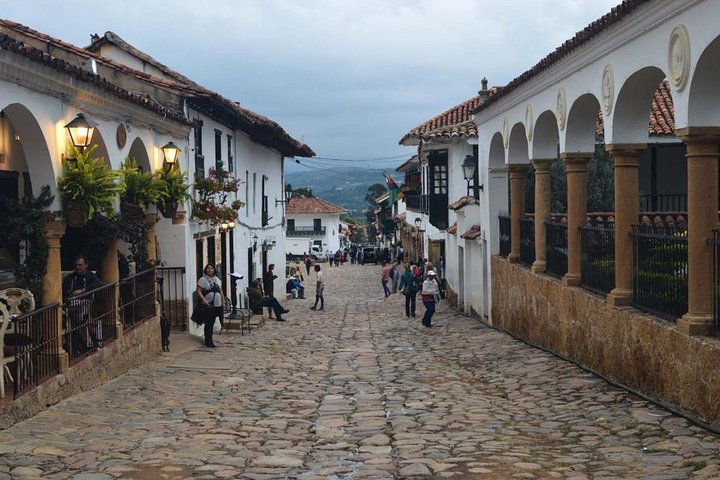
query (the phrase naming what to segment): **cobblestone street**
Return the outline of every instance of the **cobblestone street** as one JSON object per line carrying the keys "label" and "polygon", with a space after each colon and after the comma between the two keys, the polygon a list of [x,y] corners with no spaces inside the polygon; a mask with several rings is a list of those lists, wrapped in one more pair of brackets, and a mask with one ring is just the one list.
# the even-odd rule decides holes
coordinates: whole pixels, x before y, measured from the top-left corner
{"label": "cobblestone street", "polygon": [[[32,419],[0,432],[0,478],[142,479],[199,478],[387,479],[412,478],[504,479],[509,478],[601,478],[656,479],[720,478],[720,438],[547,353],[529,347],[440,305],[434,319],[435,329],[420,328],[422,305],[418,305],[418,318],[406,319],[400,293],[383,300],[379,267],[346,265],[335,269],[323,264],[327,283],[325,312],[310,312],[310,299],[285,301],[290,312],[285,323],[270,321],[261,329],[244,336],[234,332],[217,336],[218,349],[208,350],[198,346],[181,355],[163,357],[104,386],[62,402]],[[306,278],[309,298],[314,288]]]}

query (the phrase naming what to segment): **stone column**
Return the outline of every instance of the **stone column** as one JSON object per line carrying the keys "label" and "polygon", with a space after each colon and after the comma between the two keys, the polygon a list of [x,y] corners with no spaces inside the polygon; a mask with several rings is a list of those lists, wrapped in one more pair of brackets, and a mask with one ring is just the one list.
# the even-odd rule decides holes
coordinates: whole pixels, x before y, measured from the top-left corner
{"label": "stone column", "polygon": [[149,214],[145,216],[148,227],[147,234],[147,247],[148,261],[150,265],[156,265],[158,261],[157,254],[157,237],[156,235],[155,226],[158,220],[158,216],[155,214]]}
{"label": "stone column", "polygon": [[677,323],[679,331],[689,335],[705,335],[709,333],[713,318],[713,246],[707,243],[718,223],[718,145],[720,141],[720,128],[715,127],[705,128],[692,127],[677,130],[676,135],[683,140],[687,148],[688,190],[688,311]]}
{"label": "stone column", "polygon": [[119,309],[119,274],[118,259],[117,240],[113,240],[108,246],[107,252],[105,254],[102,258],[101,270],[102,274],[101,279],[104,284],[118,284],[115,294],[116,324],[116,338],[121,338],[123,333],[123,326]]}
{"label": "stone column", "polygon": [[533,161],[535,172],[535,249],[536,259],[531,268],[532,273],[543,273],[546,269],[546,229],[545,222],[550,219],[551,207],[550,169],[553,159],[538,159]]}
{"label": "stone column", "polygon": [[606,145],[606,149],[614,158],[614,192],[615,214],[614,254],[615,262],[615,288],[607,295],[607,300],[610,305],[617,306],[630,305],[632,301],[633,289],[632,285],[633,273],[633,254],[631,233],[633,224],[639,223],[639,172],[640,156],[646,148],[646,144],[614,144]]}
{"label": "stone column", "polygon": [[588,160],[592,157],[592,153],[564,153],[560,155],[566,165],[567,183],[568,239],[568,270],[562,281],[564,286],[576,286],[580,285],[582,251],[580,227],[586,223],[587,209],[587,181],[586,177]]}
{"label": "stone column", "polygon": [[51,221],[45,226],[46,241],[48,248],[47,269],[42,281],[42,305],[49,305],[55,303],[59,304],[57,315],[57,324],[54,328],[57,333],[57,350],[59,371],[64,373],[69,367],[69,358],[63,347],[63,335],[62,326],[63,322],[62,297],[62,282],[61,251],[60,240],[64,235],[66,228],[65,222],[60,221]]}
{"label": "stone column", "polygon": [[508,168],[510,181],[511,207],[511,251],[507,258],[510,263],[518,263],[520,255],[520,221],[525,211],[525,174],[527,170],[527,165],[510,165]]}

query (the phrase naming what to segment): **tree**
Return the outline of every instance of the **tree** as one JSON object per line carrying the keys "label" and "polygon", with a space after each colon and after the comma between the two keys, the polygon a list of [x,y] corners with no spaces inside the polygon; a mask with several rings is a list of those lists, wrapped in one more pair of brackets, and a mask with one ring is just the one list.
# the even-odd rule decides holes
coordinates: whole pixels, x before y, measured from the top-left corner
{"label": "tree", "polygon": [[286,184],[286,189],[291,191],[293,197],[297,197],[314,198],[314,194],[312,189],[308,187],[300,187],[295,189],[294,190],[290,184]]}

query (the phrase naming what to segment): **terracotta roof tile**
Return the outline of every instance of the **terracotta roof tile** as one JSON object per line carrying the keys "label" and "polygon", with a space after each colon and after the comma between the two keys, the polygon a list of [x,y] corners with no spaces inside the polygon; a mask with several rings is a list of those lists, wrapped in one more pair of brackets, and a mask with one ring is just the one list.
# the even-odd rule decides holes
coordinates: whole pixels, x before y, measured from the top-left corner
{"label": "terracotta roof tile", "polygon": [[456,234],[458,228],[457,223],[455,223],[446,229],[447,233],[452,234]]}
{"label": "terracotta roof tile", "polygon": [[332,214],[336,213],[341,214],[347,213],[347,210],[341,207],[316,197],[309,198],[307,197],[292,197],[287,205],[286,212],[288,214],[319,213],[320,214],[325,213]]}
{"label": "terracotta roof tile", "polygon": [[[673,101],[668,81],[664,80],[658,87],[653,96],[649,117],[649,135],[674,135],[675,127]],[[595,131],[599,134],[603,134],[604,130],[604,121],[601,110],[598,114],[598,120]]]}
{"label": "terracotta roof tile", "polygon": [[470,121],[470,117],[471,111],[480,105],[483,101],[482,96],[478,95],[458,105],[457,105],[416,127],[409,132],[400,140],[400,144],[411,138],[419,138],[425,140],[441,138],[466,138],[477,137],[477,132],[475,124]]}
{"label": "terracotta roof tile", "polygon": [[468,196],[462,196],[456,201],[448,205],[449,210],[458,210],[468,205],[472,204],[476,204],[477,202],[474,197]]}
{"label": "terracotta roof tile", "polygon": [[470,229],[463,233],[460,237],[464,239],[474,240],[475,239],[481,236],[481,226],[479,225],[473,225]]}
{"label": "terracotta roof tile", "polygon": [[413,155],[412,157],[402,164],[395,169],[398,172],[405,173],[417,169],[419,165],[419,159],[418,155]]}

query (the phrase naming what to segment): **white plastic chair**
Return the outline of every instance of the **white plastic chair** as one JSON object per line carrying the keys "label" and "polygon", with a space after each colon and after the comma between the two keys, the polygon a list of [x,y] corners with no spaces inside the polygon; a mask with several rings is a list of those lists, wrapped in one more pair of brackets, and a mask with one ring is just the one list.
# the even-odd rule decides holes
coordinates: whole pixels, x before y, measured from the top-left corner
{"label": "white plastic chair", "polygon": [[0,350],[0,398],[5,398],[5,375],[11,380],[9,381],[14,381],[10,370],[8,364],[15,362],[15,355],[5,356],[4,351],[4,338],[12,319],[10,314],[6,305],[0,302],[0,347],[3,350]]}

